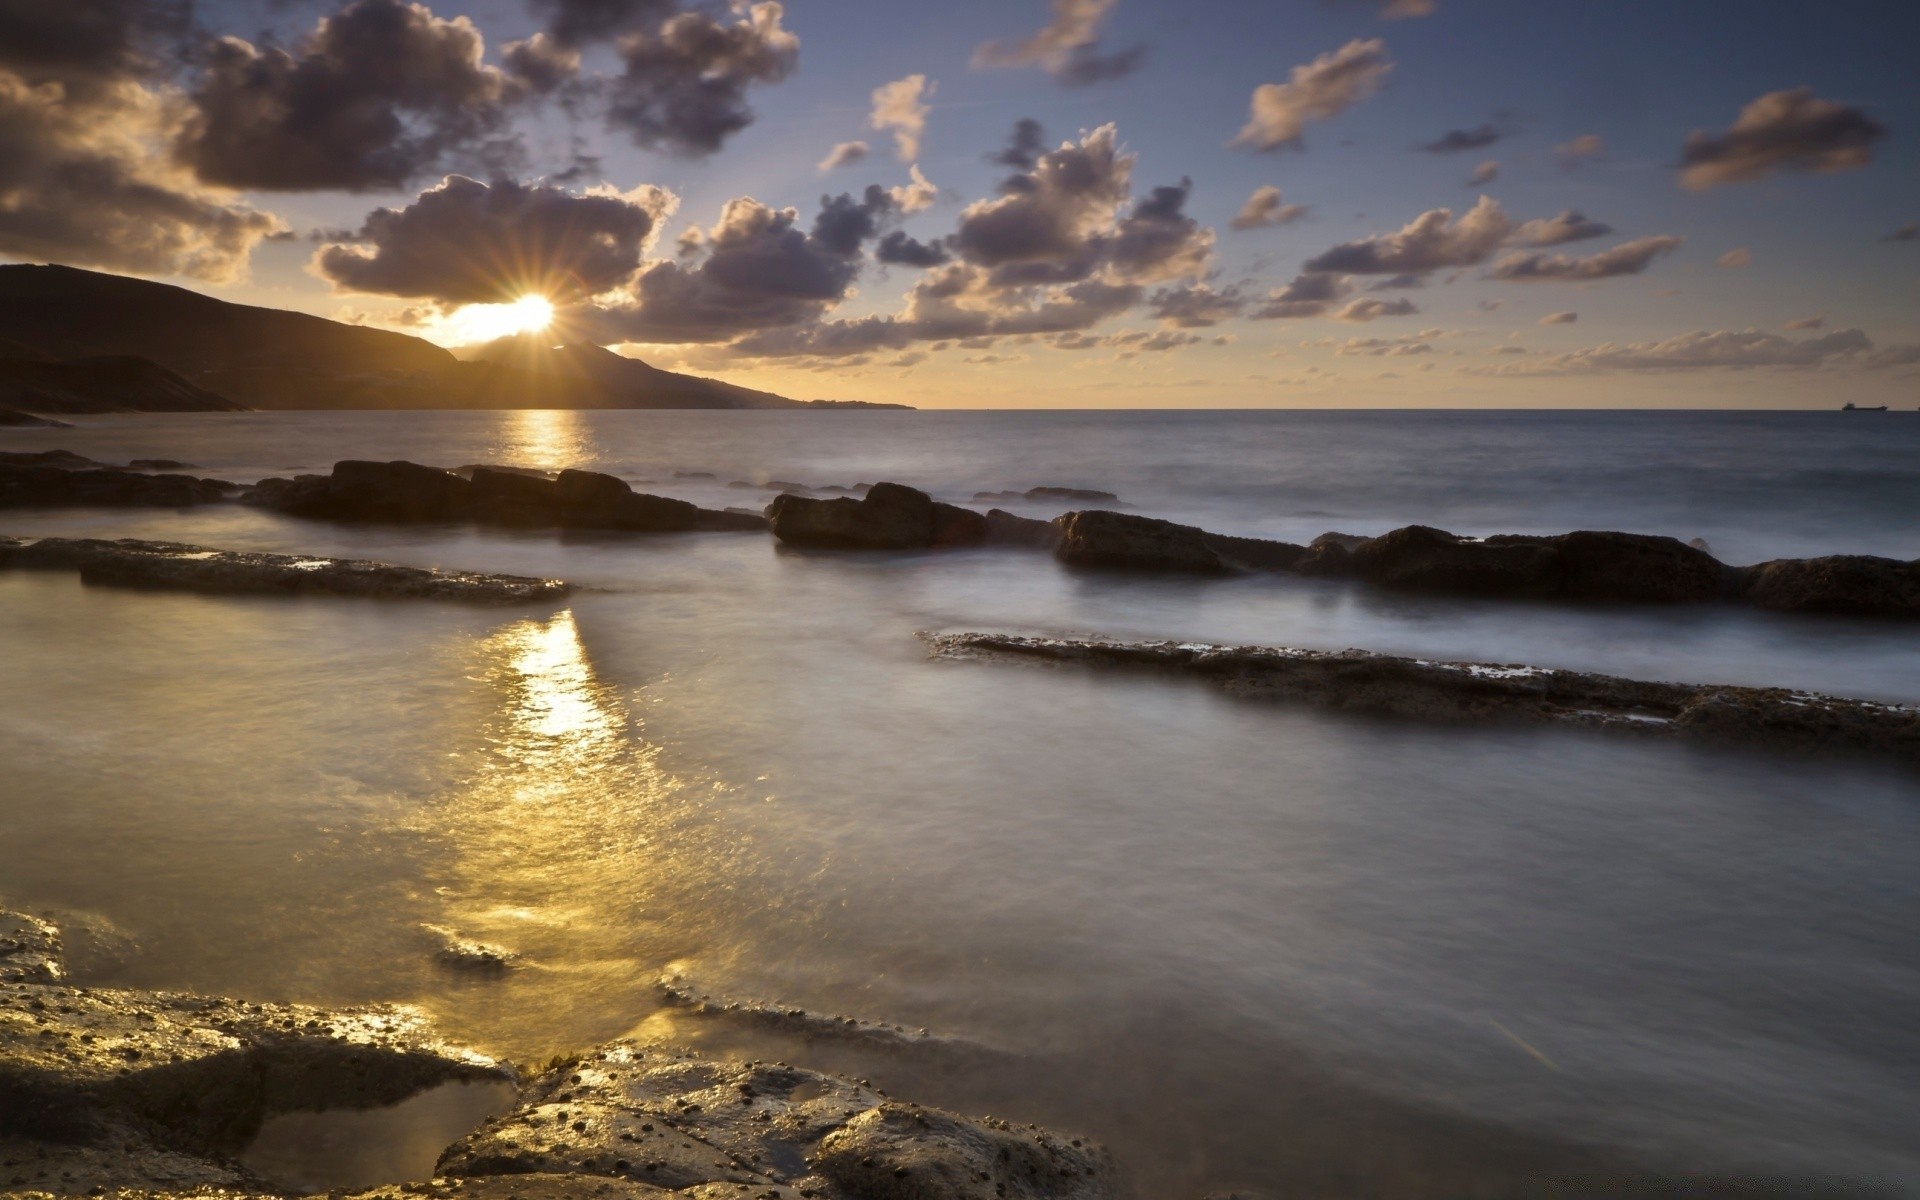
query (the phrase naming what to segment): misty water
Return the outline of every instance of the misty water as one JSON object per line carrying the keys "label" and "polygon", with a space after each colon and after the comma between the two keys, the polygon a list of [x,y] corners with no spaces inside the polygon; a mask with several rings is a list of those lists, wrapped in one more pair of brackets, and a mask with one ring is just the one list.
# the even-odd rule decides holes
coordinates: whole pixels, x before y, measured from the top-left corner
{"label": "misty water", "polygon": [[[1439,727],[1260,704],[1153,678],[929,660],[916,631],[974,629],[1248,642],[1596,669],[1627,676],[1799,687],[1920,702],[1920,635],[1911,624],[1740,611],[1532,605],[1406,595],[1290,576],[1202,580],[1076,574],[1031,551],[808,554],[753,534],[641,536],[330,525],[226,505],[190,511],[8,511],[0,534],[135,537],[564,577],[582,588],[565,606],[506,611],[320,598],[226,598],[85,588],[71,574],[0,573],[0,901],[63,916],[79,981],[317,1002],[392,1000],[425,1006],[454,1038],[528,1062],[627,1034],[856,1073],[899,1095],[1101,1137],[1144,1198],[1246,1186],[1279,1195],[1531,1195],[1552,1180],[1628,1180],[1637,1172],[1920,1190],[1920,774],[1898,765],[1552,729]],[[1470,534],[1612,528],[1703,538],[1724,561],[1841,552],[1920,557],[1920,414],[1140,413],[503,413],[82,416],[73,430],[6,430],[6,449],[66,448],[106,461],[166,455],[235,481],[326,468],[348,456],[595,469],[709,505],[761,505],[772,493],[729,483],[905,481],[964,504],[977,492],[1063,484],[1112,490],[1132,511],[1290,541],[1423,522]],[[788,1039],[662,1005],[666,976],[708,993],[926,1028],[957,1040],[902,1052]],[[447,931],[519,953],[504,978],[464,976],[435,959]]]}

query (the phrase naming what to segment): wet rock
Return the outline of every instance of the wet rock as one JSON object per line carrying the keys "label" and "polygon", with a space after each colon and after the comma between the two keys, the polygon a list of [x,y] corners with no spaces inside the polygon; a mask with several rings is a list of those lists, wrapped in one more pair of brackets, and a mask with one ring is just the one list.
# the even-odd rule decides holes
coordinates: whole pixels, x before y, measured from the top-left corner
{"label": "wet rock", "polygon": [[1740,572],[1739,594],[1748,602],[1762,608],[1787,612],[1920,618],[1920,561],[1909,562],[1872,556],[1830,556],[1807,559],[1774,560],[1749,567]]}
{"label": "wet rock", "polygon": [[557,1068],[527,1087],[525,1105],[457,1143],[439,1160],[438,1173],[459,1178],[528,1172],[638,1179],[663,1187],[791,1196],[795,1190],[826,1200],[878,1200],[891,1197],[1040,1200],[1101,1200],[1114,1194],[1114,1171],[1105,1150],[1060,1135],[898,1103],[865,1085],[831,1075],[775,1064],[710,1061],[623,1041]]}
{"label": "wet rock", "polygon": [[1018,546],[1047,550],[1051,550],[1059,533],[1053,522],[1023,517],[994,507],[986,515],[986,544]]}
{"label": "wet rock", "polygon": [[[1718,599],[1726,589],[1727,569],[1710,556],[1673,538],[1605,531],[1581,531],[1555,536],[1499,535],[1482,539],[1465,538],[1427,526],[1407,526],[1345,548],[1344,572],[1376,585],[1401,589],[1526,598],[1651,603],[1689,603]],[[1338,573],[1338,556],[1316,544],[1309,557],[1316,573]]]}
{"label": "wet rock", "polygon": [[818,499],[790,494],[778,495],[765,510],[774,535],[784,542],[803,546],[846,549],[915,549],[983,544],[989,535],[986,517],[972,511],[936,501],[923,492],[898,484],[884,482],[871,485],[863,498]]}
{"label": "wet rock", "polygon": [[63,974],[61,941],[58,930],[51,923],[29,914],[0,910],[0,983],[56,983]]}
{"label": "wet rock", "polygon": [[1066,487],[1040,486],[1021,491],[977,492],[972,499],[977,503],[1028,502],[1118,502],[1118,496],[1114,493],[1093,489]]}
{"label": "wet rock", "polygon": [[568,595],[570,586],[560,581],[499,574],[443,571],[358,560],[205,549],[191,545],[152,541],[43,538],[33,542],[0,538],[0,569],[77,570],[86,584],[221,594],[313,594],[404,599],[433,599],[492,604],[554,601]]}
{"label": "wet rock", "polygon": [[1313,576],[1345,576],[1352,573],[1350,556],[1353,549],[1369,540],[1366,536],[1329,532],[1314,539],[1295,563],[1293,569],[1296,573]]}
{"label": "wet rock", "polygon": [[57,451],[0,455],[0,507],[185,507],[222,501],[234,485],[177,474],[152,474],[99,466],[71,452]]}
{"label": "wet rock", "polygon": [[685,1014],[795,1038],[805,1042],[826,1041],[856,1044],[867,1050],[924,1052],[931,1051],[973,1059],[999,1056],[1002,1052],[978,1041],[849,1016],[817,1012],[792,1006],[699,993],[681,977],[673,976],[661,979],[659,989],[663,1002]]}
{"label": "wet rock", "polygon": [[471,515],[471,483],[453,473],[403,460],[384,462],[347,460],[336,463],[330,476],[303,475],[290,482],[264,481],[253,490],[256,502],[297,516],[347,521],[434,522],[465,520]]}
{"label": "wet rock", "polygon": [[477,975],[501,975],[506,973],[519,958],[517,953],[509,949],[461,936],[455,932],[438,926],[426,926],[427,931],[434,934],[442,941],[435,955],[437,961],[451,969]]}
{"label": "wet rock", "polygon": [[1304,548],[1288,543],[1215,534],[1204,530],[1154,518],[1101,510],[1066,513],[1053,522],[1059,532],[1054,547],[1055,557],[1071,565],[1109,569],[1221,574],[1239,570],[1265,571],[1287,569],[1305,553]]}
{"label": "wet rock", "polygon": [[554,482],[542,476],[487,467],[475,467],[467,474],[471,484],[472,515],[476,521],[489,524],[529,527],[543,527],[559,524],[561,509]]}
{"label": "wet rock", "polygon": [[1429,661],[1353,651],[1327,652],[1276,647],[1036,638],[982,632],[928,636],[934,654],[950,658],[1003,656],[1088,666],[1151,669],[1209,680],[1240,696],[1301,701],[1325,707],[1440,721],[1530,721],[1824,751],[1866,751],[1920,761],[1920,706],[1884,704],[1785,689],[1640,681],[1592,673],[1516,665]]}
{"label": "wet rock", "polygon": [[0,408],[0,427],[67,428],[72,428],[71,423],[60,421],[11,408]]}

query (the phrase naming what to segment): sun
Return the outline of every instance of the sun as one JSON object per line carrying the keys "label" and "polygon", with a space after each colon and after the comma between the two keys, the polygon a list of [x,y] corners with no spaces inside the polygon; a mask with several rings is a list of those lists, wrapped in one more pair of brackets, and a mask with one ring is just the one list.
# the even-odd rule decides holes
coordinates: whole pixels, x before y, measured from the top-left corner
{"label": "sun", "polygon": [[553,322],[555,311],[552,302],[541,294],[529,293],[507,303],[467,305],[444,317],[447,340],[455,344],[469,344],[493,341],[499,338],[546,329]]}

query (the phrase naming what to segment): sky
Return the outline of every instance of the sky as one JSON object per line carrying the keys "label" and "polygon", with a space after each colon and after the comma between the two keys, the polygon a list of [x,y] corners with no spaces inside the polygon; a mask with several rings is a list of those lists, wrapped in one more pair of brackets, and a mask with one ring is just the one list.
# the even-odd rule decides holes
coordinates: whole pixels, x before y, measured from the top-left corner
{"label": "sky", "polygon": [[1833,407],[1842,402],[1920,406],[1919,4],[1789,0],[981,0],[952,6],[884,0],[432,0],[62,0],[0,0],[0,260],[58,262],[160,279],[218,295],[469,344],[545,321],[547,334],[797,397],[900,401],[927,407]]}

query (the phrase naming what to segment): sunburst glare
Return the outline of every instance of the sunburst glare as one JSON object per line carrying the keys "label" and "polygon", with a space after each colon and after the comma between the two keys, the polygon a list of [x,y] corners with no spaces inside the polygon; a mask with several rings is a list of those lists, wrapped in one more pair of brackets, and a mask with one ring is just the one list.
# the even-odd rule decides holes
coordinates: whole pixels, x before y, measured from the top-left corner
{"label": "sunburst glare", "polygon": [[439,318],[439,340],[460,344],[480,343],[518,334],[536,332],[551,326],[555,315],[554,305],[546,296],[528,293],[509,303],[491,304],[468,304]]}

